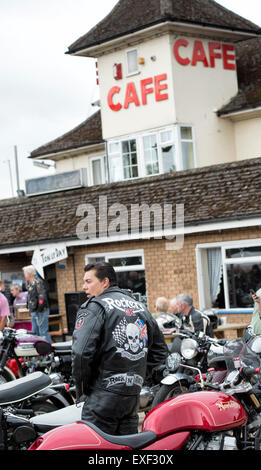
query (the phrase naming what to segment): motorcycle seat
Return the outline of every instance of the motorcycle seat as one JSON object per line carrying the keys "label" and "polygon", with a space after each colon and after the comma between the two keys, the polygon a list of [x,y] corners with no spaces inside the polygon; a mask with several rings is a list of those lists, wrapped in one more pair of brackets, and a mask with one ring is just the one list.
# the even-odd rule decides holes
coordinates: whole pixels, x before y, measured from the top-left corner
{"label": "motorcycle seat", "polygon": [[54,350],[54,351],[59,352],[70,352],[71,354],[72,348],[72,341],[65,341],[67,342],[53,343],[52,346]]}
{"label": "motorcycle seat", "polygon": [[0,406],[6,405],[18,402],[28,398],[33,395],[43,390],[52,384],[52,381],[49,376],[41,372],[35,372],[26,376],[13,381],[8,382],[0,385]]}
{"label": "motorcycle seat", "polygon": [[118,445],[123,445],[129,447],[133,450],[137,450],[149,445],[156,441],[157,435],[152,431],[144,431],[140,433],[119,436],[107,434],[93,424],[87,421],[80,421],[85,424],[91,428],[100,436],[105,440],[111,443]]}
{"label": "motorcycle seat", "polygon": [[73,423],[81,420],[82,407],[84,403],[82,402],[76,406],[76,404],[68,406],[64,408],[51,412],[43,414],[38,415],[31,418],[30,417],[30,421],[38,432],[43,433],[60,426]]}

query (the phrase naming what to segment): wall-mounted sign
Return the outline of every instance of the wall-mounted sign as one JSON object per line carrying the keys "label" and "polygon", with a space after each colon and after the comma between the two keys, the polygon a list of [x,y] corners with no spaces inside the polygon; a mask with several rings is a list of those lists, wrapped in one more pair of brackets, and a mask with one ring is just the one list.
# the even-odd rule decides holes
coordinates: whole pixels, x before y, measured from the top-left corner
{"label": "wall-mounted sign", "polygon": [[124,92],[124,101],[120,95],[122,90],[120,86],[115,86],[110,89],[108,93],[107,99],[109,107],[113,111],[119,111],[123,108],[127,110],[132,103],[134,106],[138,107],[142,105],[147,105],[148,101],[148,95],[153,95],[156,102],[164,101],[168,99],[168,93],[165,92],[168,88],[168,84],[166,82],[167,78],[167,74],[162,74],[154,77],[155,78],[150,77],[146,79],[141,80],[138,88],[134,82],[127,83],[126,88]]}
{"label": "wall-mounted sign", "polygon": [[32,264],[35,268],[42,278],[44,278],[44,272],[43,268],[48,265],[55,263],[68,257],[67,250],[66,246],[63,244],[58,244],[60,245],[52,246],[52,247],[41,250],[38,247],[34,252],[32,260]]}
{"label": "wall-mounted sign", "polygon": [[205,46],[201,40],[197,40],[193,41],[192,54],[188,49],[190,45],[189,41],[185,38],[181,38],[176,40],[173,48],[174,56],[178,63],[184,66],[196,66],[201,63],[206,67],[215,68],[217,61],[222,61],[222,65],[224,69],[231,70],[236,70],[236,65],[235,50],[233,44],[225,44],[211,41]]}

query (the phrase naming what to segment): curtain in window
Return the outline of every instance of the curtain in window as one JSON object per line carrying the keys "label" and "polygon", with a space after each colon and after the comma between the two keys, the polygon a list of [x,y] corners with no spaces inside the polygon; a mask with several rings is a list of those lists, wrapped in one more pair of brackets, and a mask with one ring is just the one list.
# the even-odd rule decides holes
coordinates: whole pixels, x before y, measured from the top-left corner
{"label": "curtain in window", "polygon": [[222,260],[221,249],[219,248],[214,248],[212,249],[208,249],[208,267],[209,271],[210,289],[211,298],[212,304],[215,302],[219,293],[220,288],[220,284],[222,273]]}

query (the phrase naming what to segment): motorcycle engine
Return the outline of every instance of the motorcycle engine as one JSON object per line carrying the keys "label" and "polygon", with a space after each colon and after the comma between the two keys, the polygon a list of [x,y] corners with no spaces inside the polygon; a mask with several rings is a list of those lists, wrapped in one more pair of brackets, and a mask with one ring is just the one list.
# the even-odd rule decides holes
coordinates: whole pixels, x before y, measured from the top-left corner
{"label": "motorcycle engine", "polygon": [[[220,434],[215,436],[208,442],[207,446],[204,446],[204,450],[220,450],[221,448],[223,436]],[[238,449],[235,438],[231,436],[225,436],[224,441],[223,448],[221,449],[226,450],[238,450]]]}

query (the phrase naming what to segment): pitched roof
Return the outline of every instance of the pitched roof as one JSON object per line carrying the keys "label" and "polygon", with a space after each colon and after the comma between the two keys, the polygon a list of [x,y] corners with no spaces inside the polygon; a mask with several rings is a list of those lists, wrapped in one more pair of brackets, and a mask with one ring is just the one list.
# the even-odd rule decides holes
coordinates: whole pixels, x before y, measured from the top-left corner
{"label": "pitched roof", "polygon": [[236,45],[237,70],[239,90],[236,96],[235,96],[224,106],[219,110],[218,115],[220,116],[228,114],[233,112],[245,110],[261,106],[261,56],[260,52],[261,46],[261,38],[257,37],[240,42]]}
{"label": "pitched roof", "polygon": [[76,127],[68,132],[48,143],[38,148],[31,152],[30,157],[34,158],[63,151],[68,150],[74,149],[103,142],[102,134],[101,117],[100,111],[98,111]]}
{"label": "pitched roof", "polygon": [[[93,205],[96,211],[97,229],[99,218],[99,196],[106,196],[108,209],[117,202],[126,206],[130,215],[131,204],[146,204],[150,207],[154,204],[158,204],[163,208],[163,204],[172,204],[173,212],[173,224],[175,228],[176,212],[176,204],[184,204],[185,220],[185,226],[251,218],[261,216],[260,200],[261,196],[261,158],[254,159],[173,173],[98,186],[90,187],[31,197],[16,198],[0,201],[0,247],[4,248],[8,246],[21,245],[21,246],[55,240],[66,240],[77,239],[76,230],[77,225],[84,217],[76,217],[76,211],[79,205],[88,203]],[[137,219],[137,232],[142,222]],[[115,217],[108,217],[108,226]],[[147,220],[148,228],[151,221]]]}
{"label": "pitched roof", "polygon": [[88,32],[73,43],[68,49],[68,53],[76,53],[88,47],[104,43],[108,41],[145,28],[157,24],[167,21],[190,23],[200,25],[209,26],[239,31],[252,32],[258,32],[260,27],[220,5],[213,0],[120,0],[107,16]]}

